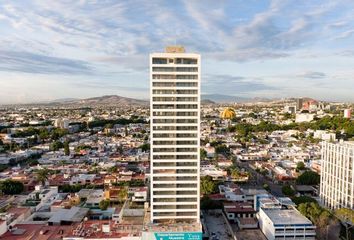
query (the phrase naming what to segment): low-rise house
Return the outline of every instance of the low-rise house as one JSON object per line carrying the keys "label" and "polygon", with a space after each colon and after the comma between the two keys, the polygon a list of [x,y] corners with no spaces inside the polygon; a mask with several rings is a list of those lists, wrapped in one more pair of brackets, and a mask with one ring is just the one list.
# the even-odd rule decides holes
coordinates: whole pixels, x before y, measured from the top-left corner
{"label": "low-rise house", "polygon": [[200,175],[203,176],[210,176],[215,180],[221,180],[225,179],[227,175],[227,171],[220,169],[218,169],[215,165],[209,164],[205,165],[201,165]]}
{"label": "low-rise house", "polygon": [[135,202],[146,202],[147,198],[147,192],[148,194],[147,187],[140,187],[135,189],[132,197],[132,201]]}
{"label": "low-rise house", "polygon": [[255,219],[256,215],[256,212],[251,204],[247,202],[234,203],[224,202],[224,211],[229,221],[236,222],[240,229],[251,228],[257,228],[258,226],[257,220]]}
{"label": "low-rise house", "polygon": [[225,168],[229,167],[233,165],[233,162],[229,159],[219,159],[217,163],[219,167]]}
{"label": "low-rise house", "polygon": [[229,186],[221,185],[217,186],[219,187],[220,194],[224,194],[226,200],[236,202],[244,202],[246,201],[246,197],[244,193],[240,187],[236,185],[232,184],[227,185]]}
{"label": "low-rise house", "polygon": [[90,208],[99,208],[99,204],[104,198],[104,191],[101,189],[93,189],[95,190],[91,191],[90,192],[87,196],[85,203],[85,207]]}
{"label": "low-rise house", "polygon": [[96,174],[77,174],[79,175],[72,176],[69,183],[71,185],[81,184],[79,185],[93,184],[94,181],[96,177]]}

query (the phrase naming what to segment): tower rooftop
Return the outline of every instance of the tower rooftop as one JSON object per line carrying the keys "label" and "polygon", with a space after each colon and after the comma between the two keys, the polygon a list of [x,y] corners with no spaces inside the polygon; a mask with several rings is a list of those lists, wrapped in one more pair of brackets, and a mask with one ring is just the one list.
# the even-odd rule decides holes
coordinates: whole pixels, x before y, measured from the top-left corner
{"label": "tower rooftop", "polygon": [[184,46],[178,45],[170,45],[172,46],[168,46],[165,48],[165,52],[168,53],[185,53],[185,49]]}

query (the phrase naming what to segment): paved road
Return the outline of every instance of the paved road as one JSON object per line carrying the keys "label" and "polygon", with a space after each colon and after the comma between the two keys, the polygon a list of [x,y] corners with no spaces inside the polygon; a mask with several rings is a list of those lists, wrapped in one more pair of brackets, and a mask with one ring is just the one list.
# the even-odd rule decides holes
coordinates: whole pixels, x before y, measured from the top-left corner
{"label": "paved road", "polygon": [[274,183],[266,178],[261,174],[256,171],[249,166],[249,163],[245,162],[242,162],[238,161],[237,164],[241,167],[246,169],[251,175],[251,180],[255,185],[262,186],[265,184],[266,184],[270,187],[271,191],[272,194],[277,197],[284,197],[284,195],[282,192],[282,186]]}

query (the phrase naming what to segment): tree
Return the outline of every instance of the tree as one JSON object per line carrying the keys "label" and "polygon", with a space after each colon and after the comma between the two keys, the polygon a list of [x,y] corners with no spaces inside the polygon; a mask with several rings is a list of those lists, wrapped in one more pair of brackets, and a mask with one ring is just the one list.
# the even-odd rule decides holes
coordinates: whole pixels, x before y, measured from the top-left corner
{"label": "tree", "polygon": [[24,191],[24,186],[22,182],[16,181],[10,179],[0,182],[0,189],[2,193],[9,195],[19,194]]}
{"label": "tree", "polygon": [[31,166],[35,166],[39,164],[39,161],[36,159],[31,159],[28,161],[28,165]]}
{"label": "tree", "polygon": [[341,208],[334,211],[335,215],[335,216],[339,218],[342,222],[348,222],[352,224],[354,224],[354,211],[353,209],[345,208]]}
{"label": "tree", "polygon": [[109,208],[110,202],[109,200],[101,200],[99,203],[99,208],[104,211],[105,210],[107,210],[108,206]]}
{"label": "tree", "polygon": [[207,158],[207,151],[205,149],[201,148],[200,149],[200,159],[203,160]]}
{"label": "tree", "polygon": [[[326,237],[328,232],[327,231],[328,226],[329,227],[334,228],[332,227],[338,224],[336,220],[334,219],[332,214],[327,210],[323,208],[316,202],[309,202],[305,203],[301,203],[298,207],[299,212],[308,218],[317,226],[319,236],[319,240],[322,237]],[[337,235],[334,230],[329,231],[330,232],[334,232],[330,234],[333,235]],[[338,239],[338,235],[334,238],[327,238],[330,239]]]}
{"label": "tree", "polygon": [[75,152],[80,152],[82,150],[88,150],[92,149],[91,146],[87,145],[80,145],[75,148]]}
{"label": "tree", "polygon": [[309,218],[312,222],[316,223],[316,222],[318,218],[322,212],[324,210],[318,205],[320,204],[312,202],[309,202],[305,203],[301,203],[298,207],[298,211],[299,209],[300,213]]}
{"label": "tree", "polygon": [[263,184],[263,188],[269,192],[271,191],[270,186],[267,184]]}
{"label": "tree", "polygon": [[69,142],[67,141],[65,141],[64,144],[64,154],[67,156],[71,155],[70,154]]}
{"label": "tree", "polygon": [[36,177],[39,182],[42,182],[40,183],[44,186],[46,181],[47,181],[50,174],[50,170],[46,168],[42,168],[44,169],[39,169],[36,173]]}
{"label": "tree", "polygon": [[0,164],[0,172],[2,172],[8,168],[8,165],[4,164]]}
{"label": "tree", "polygon": [[230,150],[226,145],[222,144],[218,145],[215,148],[215,153],[218,154],[222,154],[226,156],[230,155]]}
{"label": "tree", "polygon": [[118,193],[118,200],[119,202],[123,202],[127,199],[128,195],[128,191],[126,187],[124,187],[120,189]]}
{"label": "tree", "polygon": [[290,185],[286,185],[282,187],[282,193],[287,196],[294,196],[295,192]]}
{"label": "tree", "polygon": [[300,185],[316,185],[320,183],[320,175],[315,172],[311,171],[306,171],[303,173],[297,178],[296,183]]}
{"label": "tree", "polygon": [[63,143],[59,141],[54,141],[50,146],[50,150],[53,151],[57,151],[61,148],[63,148]]}
{"label": "tree", "polygon": [[142,151],[145,152],[150,151],[150,144],[149,143],[145,143],[141,145],[140,145],[139,149],[140,147]]}
{"label": "tree", "polygon": [[108,171],[109,173],[113,173],[117,172],[118,168],[117,166],[113,166],[109,168]]}
{"label": "tree", "polygon": [[67,133],[68,135],[68,130],[64,129],[57,128],[55,129],[51,132],[51,139],[56,140],[66,135]]}
{"label": "tree", "polygon": [[298,162],[297,165],[296,169],[299,170],[305,170],[306,167],[305,166],[304,162]]}
{"label": "tree", "polygon": [[201,188],[201,193],[204,195],[208,195],[216,192],[217,190],[217,183],[214,181],[213,181],[211,176],[204,176],[202,177],[201,178],[200,186]]}
{"label": "tree", "polygon": [[210,199],[208,196],[203,196],[200,201],[201,209],[222,209],[222,204],[221,202]]}
{"label": "tree", "polygon": [[298,196],[300,197],[296,197],[292,198],[292,201],[297,205],[299,205],[303,203],[313,202],[315,203],[317,202],[316,199],[313,198],[308,196]]}
{"label": "tree", "polygon": [[239,169],[235,168],[231,168],[233,169],[230,169],[230,176],[235,179],[240,177],[241,175],[241,171],[240,173]]}
{"label": "tree", "polygon": [[334,214],[340,221],[344,227],[345,232],[343,232],[343,236],[345,233],[346,239],[352,239],[352,236],[354,236],[353,223],[354,225],[354,211],[353,209],[345,208],[341,208],[336,210],[335,210]]}

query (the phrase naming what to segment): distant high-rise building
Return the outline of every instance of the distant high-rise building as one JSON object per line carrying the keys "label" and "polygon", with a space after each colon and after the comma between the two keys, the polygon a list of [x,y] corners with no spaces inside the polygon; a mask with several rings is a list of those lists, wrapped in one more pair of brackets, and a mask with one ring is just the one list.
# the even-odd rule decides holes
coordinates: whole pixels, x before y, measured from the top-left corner
{"label": "distant high-rise building", "polygon": [[336,143],[322,142],[322,155],[321,172],[320,195],[322,203],[327,207],[332,209],[339,208],[348,208],[353,209],[354,207],[354,142],[344,142]]}
{"label": "distant high-rise building", "polygon": [[60,128],[66,129],[69,128],[69,120],[67,119],[57,118],[59,119],[55,119],[54,124],[55,127]]}
{"label": "distant high-rise building", "polygon": [[346,118],[350,119],[351,117],[351,109],[345,109],[344,112],[344,118]]}
{"label": "distant high-rise building", "polygon": [[303,106],[303,98],[297,98],[296,101],[296,110],[301,111],[301,110]]}
{"label": "distant high-rise building", "polygon": [[199,181],[200,173],[199,153],[200,103],[200,54],[186,53],[183,47],[179,46],[166,47],[165,53],[154,53],[150,55],[151,117],[151,209],[151,223],[168,225],[178,223],[199,224],[200,219],[200,198]]}

